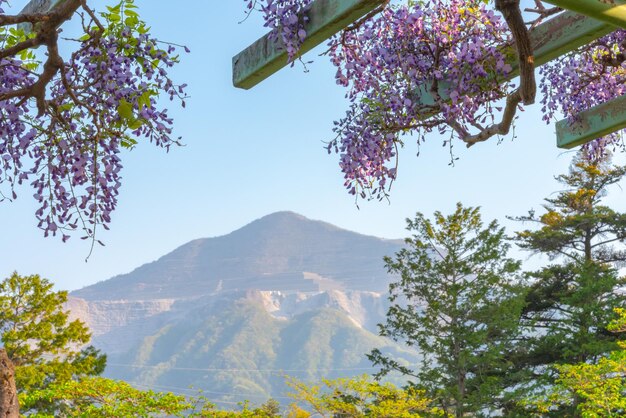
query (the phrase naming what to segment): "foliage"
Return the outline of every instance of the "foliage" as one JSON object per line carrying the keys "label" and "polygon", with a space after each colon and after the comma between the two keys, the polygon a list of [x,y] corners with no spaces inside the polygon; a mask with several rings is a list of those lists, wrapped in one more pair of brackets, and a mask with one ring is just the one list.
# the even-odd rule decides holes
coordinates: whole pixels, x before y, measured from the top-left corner
{"label": "foliage", "polygon": [[389,272],[400,275],[399,281],[390,285],[391,304],[387,314],[387,322],[381,325],[381,335],[404,341],[407,345],[418,347],[424,357],[422,363],[413,369],[406,367],[374,350],[369,357],[374,363],[383,366],[379,376],[394,370],[417,379],[416,385],[427,388],[427,393],[446,411],[462,417],[467,413],[481,414],[491,408],[496,408],[502,391],[501,378],[509,367],[504,355],[517,336],[518,320],[524,298],[516,284],[519,262],[506,257],[510,246],[505,240],[504,230],[494,221],[484,227],[478,208],[466,208],[458,204],[455,212],[447,217],[436,211],[433,222],[418,212],[414,220],[408,220],[408,229],[414,235],[406,240],[407,247],[398,252],[395,257],[385,259]]}
{"label": "foliage", "polygon": [[52,413],[36,413],[28,416],[41,418],[64,417],[107,417],[150,417],[165,414],[173,416],[182,416],[194,406],[184,397],[165,392],[142,391],[134,388],[126,382],[112,380],[99,377],[89,377],[79,381],[72,380],[52,385],[45,389],[29,391],[20,395],[20,402],[24,409],[29,409],[41,403],[50,403],[59,405],[59,408]]}
{"label": "foliage", "polygon": [[[548,394],[528,401],[527,404],[536,416],[550,416],[555,412],[562,411],[565,407],[576,408],[582,417],[617,417],[626,415],[626,342],[621,341],[619,345],[621,350],[615,351],[593,363],[564,364],[555,366],[558,376],[556,380],[556,384]],[[613,332],[626,332],[626,310],[618,308],[614,311],[621,316],[612,322],[606,329]]]}
{"label": "foliage", "polygon": [[39,404],[57,404],[57,410],[37,412],[27,415],[34,418],[71,417],[108,418],[137,417],[157,417],[164,416],[198,418],[277,418],[281,416],[279,403],[272,399],[257,407],[251,406],[247,401],[240,404],[240,409],[236,411],[219,409],[199,392],[198,396],[188,396],[178,395],[171,392],[157,392],[150,390],[138,390],[126,382],[99,377],[88,377],[82,379],[53,384],[43,390],[35,390],[20,394],[20,404],[24,410],[34,409]]}
{"label": "foliage", "polygon": [[[350,25],[330,42],[328,51],[332,62],[337,68],[336,82],[346,88],[350,106],[344,116],[335,122],[335,137],[328,144],[328,150],[340,154],[340,165],[348,191],[358,196],[384,198],[397,174],[399,149],[410,134],[420,146],[431,132],[437,133],[452,154],[453,140],[459,140],[467,146],[509,133],[519,107],[534,104],[536,92],[533,48],[529,30],[562,10],[545,6],[540,0],[530,10],[538,18],[526,23],[520,7],[525,3],[518,0],[424,0],[386,1],[362,19]],[[626,30],[617,30],[610,34],[562,56],[543,66],[539,75],[543,119],[550,123],[559,112],[571,117],[582,110],[624,94],[625,90]],[[306,34],[303,23],[310,0],[246,0],[248,7],[256,6],[264,15],[266,24],[280,34],[291,59]],[[621,134],[612,134],[593,142],[586,147],[596,155],[602,154],[607,146],[620,143]],[[509,80],[519,73],[519,83],[513,84]]]}
{"label": "foliage", "polygon": [[[552,198],[546,199],[545,212],[539,216],[533,211],[517,220],[538,224],[539,228],[517,232],[517,240],[521,248],[550,257],[551,262],[540,270],[527,273],[528,291],[521,321],[526,336],[511,356],[518,369],[516,390],[523,392],[519,396],[532,397],[567,378],[576,378],[575,374],[588,375],[591,362],[607,366],[606,354],[618,348],[617,336],[597,325],[611,322],[613,310],[625,304],[622,288],[626,283],[626,277],[620,276],[618,268],[626,261],[624,242],[626,235],[626,214],[619,213],[602,204],[610,186],[619,182],[626,173],[626,167],[613,166],[609,155],[593,158],[583,151],[573,161],[569,173],[556,177],[566,188]],[[577,415],[576,405],[583,401],[584,384],[574,403],[556,402],[550,407],[555,416]],[[571,368],[568,364],[580,364],[579,368]],[[560,392],[554,392],[553,396],[558,398]],[[607,389],[599,386],[601,392]]]}
{"label": "foliage", "polygon": [[[160,42],[149,34],[149,27],[140,20],[133,0],[121,0],[98,15],[82,0],[68,0],[47,14],[33,14],[7,15],[3,9],[8,5],[6,0],[0,0],[0,63],[3,69],[0,75],[0,183],[9,187],[0,196],[16,199],[15,186],[30,182],[34,189],[34,196],[40,205],[36,213],[38,224],[46,236],[59,234],[65,242],[71,231],[81,229],[87,237],[95,238],[98,225],[108,227],[112,210],[116,209],[122,170],[120,153],[123,148],[132,148],[142,139],[167,149],[178,141],[171,138],[173,121],[159,103],[159,96],[184,99],[184,85],[175,86],[166,71],[178,62],[174,47]],[[67,41],[76,45],[69,58],[65,59],[59,53],[58,26],[76,14],[81,14],[84,35]],[[42,45],[46,47],[46,59],[42,62],[33,50]],[[14,24],[32,22],[33,33],[28,33]]]}
{"label": "foliage", "polygon": [[28,416],[39,418],[66,417],[112,418],[131,417],[155,417],[164,415],[177,417],[204,418],[278,418],[280,414],[280,405],[272,398],[259,407],[251,407],[248,402],[242,403],[239,411],[220,410],[201,394],[197,396],[183,396],[168,392],[155,392],[151,390],[139,390],[124,382],[98,377],[90,377],[52,385],[46,389],[31,391],[20,396],[20,404],[27,409],[41,403],[52,403],[60,406],[52,413],[36,413]]}
{"label": "foliage", "polygon": [[264,26],[271,29],[270,36],[272,41],[281,43],[287,53],[289,61],[293,61],[298,53],[301,45],[307,35],[304,25],[310,19],[306,15],[299,17],[298,13],[310,6],[313,0],[300,0],[274,1],[264,2],[257,0],[244,0],[249,13],[253,10],[258,10],[263,14],[264,20]]}
{"label": "foliage", "polygon": [[[548,255],[553,262],[537,271],[528,273],[529,289],[522,317],[522,325],[526,332],[526,339],[513,360],[527,376],[521,383],[531,393],[556,381],[551,365],[582,363],[596,360],[601,356],[617,348],[616,336],[597,326],[611,321],[614,308],[624,306],[624,297],[620,290],[626,283],[626,278],[620,276],[618,269],[626,260],[624,241],[626,234],[626,214],[619,213],[602,204],[602,199],[606,196],[608,187],[620,181],[626,173],[626,167],[613,167],[608,156],[593,160],[581,154],[573,162],[569,173],[556,178],[567,188],[552,198],[546,199],[545,213],[540,216],[531,211],[529,215],[516,219],[537,224],[541,228],[518,232],[517,237],[520,246],[535,253]],[[555,260],[564,260],[556,265]]]}
{"label": "foliage", "polygon": [[[2,343],[9,357],[16,367],[16,382],[19,394],[38,389],[43,389],[52,384],[60,384],[81,376],[92,376],[100,374],[104,368],[106,357],[92,347],[79,348],[89,342],[91,335],[84,323],[79,320],[69,321],[68,312],[64,310],[63,304],[67,301],[67,292],[62,291],[56,292],[52,290],[53,284],[37,275],[23,276],[14,273],[0,283],[0,330]],[[46,404],[37,407],[47,408]]]}
{"label": "foliage", "polygon": [[626,214],[616,212],[601,203],[608,193],[609,187],[621,181],[626,174],[626,167],[612,166],[610,155],[594,156],[583,150],[574,159],[568,174],[559,175],[556,179],[567,188],[558,193],[556,197],[545,199],[545,213],[538,217],[533,210],[528,215],[516,219],[523,222],[532,222],[541,227],[536,230],[525,230],[517,233],[518,245],[532,252],[546,254],[553,259],[560,258],[575,262],[588,261],[612,264],[626,262],[626,249],[623,244],[626,234]]}
{"label": "foliage", "polygon": [[[297,401],[305,404],[322,417],[348,417],[352,418],[367,417],[376,418],[405,417],[446,416],[441,410],[432,406],[432,401],[425,397],[424,392],[414,388],[400,389],[389,383],[384,384],[371,380],[365,376],[355,378],[330,380],[324,379],[322,385],[308,385],[293,378],[288,384],[294,392],[290,395]],[[312,417],[296,405],[292,405],[288,417]]]}
{"label": "foliage", "polygon": [[274,399],[270,399],[265,403],[258,407],[252,407],[248,401],[240,403],[240,411],[218,410],[212,403],[201,397],[196,399],[196,403],[200,402],[204,405],[199,412],[195,412],[190,415],[190,417],[208,418],[278,418],[281,416],[279,403]]}

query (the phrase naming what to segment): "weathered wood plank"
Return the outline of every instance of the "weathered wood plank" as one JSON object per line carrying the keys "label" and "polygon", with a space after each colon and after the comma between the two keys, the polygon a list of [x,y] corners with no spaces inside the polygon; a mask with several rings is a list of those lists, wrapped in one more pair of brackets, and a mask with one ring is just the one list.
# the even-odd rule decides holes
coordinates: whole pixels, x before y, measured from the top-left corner
{"label": "weathered wood plank", "polygon": [[[18,14],[42,14],[48,12],[61,3],[62,3],[66,0],[31,0]],[[23,29],[26,34],[32,31],[32,24],[28,23],[22,23],[17,26],[19,29]]]}
{"label": "weathered wood plank", "polygon": [[570,118],[562,120],[556,123],[557,143],[557,147],[569,149],[617,131],[626,128],[626,96],[622,96],[584,111]]}
{"label": "weathered wood plank", "polygon": [[60,0],[31,0],[20,12],[19,14],[38,14],[45,13],[52,9],[52,7]]}
{"label": "weathered wood plank", "polygon": [[[545,22],[530,31],[530,36],[534,49],[535,65],[540,66],[614,31],[615,27],[605,22],[570,11],[566,11]],[[508,62],[514,69],[503,81],[508,81],[519,75],[519,71],[513,46],[502,47],[506,55],[510,57]],[[430,85],[419,87],[415,94],[424,105],[433,105],[435,101],[430,92]],[[445,101],[448,97],[450,82],[440,82],[439,94]]]}
{"label": "weathered wood plank", "polygon": [[543,0],[559,7],[573,11],[603,21],[621,28],[626,29],[626,1],[622,0]]}
{"label": "weathered wood plank", "polygon": [[[366,15],[384,2],[384,0],[316,0],[311,5],[307,14],[310,20],[305,26],[307,36],[300,49],[298,56],[302,55],[343,29],[351,23]],[[249,89],[270,76],[288,64],[288,56],[281,42],[277,43],[269,40],[269,35],[265,35],[233,58],[233,83],[235,87]]]}

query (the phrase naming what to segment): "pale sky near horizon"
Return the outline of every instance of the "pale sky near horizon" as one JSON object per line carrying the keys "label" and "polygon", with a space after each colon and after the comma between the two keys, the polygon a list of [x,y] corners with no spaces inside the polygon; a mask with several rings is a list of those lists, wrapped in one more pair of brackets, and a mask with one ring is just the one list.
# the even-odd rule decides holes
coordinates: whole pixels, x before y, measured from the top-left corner
{"label": "pale sky near horizon", "polygon": [[[405,237],[405,219],[419,211],[430,215],[434,210],[452,211],[456,202],[482,206],[486,220],[496,218],[510,228],[506,215],[522,215],[532,208],[539,209],[543,199],[559,189],[553,177],[566,170],[573,154],[556,148],[553,124],[547,127],[541,120],[539,103],[520,115],[514,141],[507,137],[499,145],[495,139],[467,150],[458,142],[454,150],[459,159],[450,167],[448,150],[435,135],[421,149],[419,158],[410,137],[400,155],[399,178],[393,187],[390,202],[360,201],[357,209],[354,199],[344,190],[337,155],[327,155],[323,142],[332,138],[332,121],[341,117],[347,108],[343,89],[334,84],[334,69],[327,58],[316,56],[325,49],[319,48],[305,57],[314,60],[306,74],[300,65],[284,69],[250,91],[235,89],[231,83],[231,57],[266,32],[257,17],[239,24],[244,16],[244,0],[180,2],[172,9],[171,2],[137,0],[140,13],[160,39],[187,45],[191,50],[173,72],[175,79],[189,84],[190,98],[184,111],[177,105],[168,107],[175,118],[175,133],[182,136],[185,146],[171,150],[169,154],[145,142],[124,155],[123,185],[110,231],[99,233],[106,246],[97,248],[86,263],[90,243],[80,240],[77,233],[66,245],[56,238],[47,238],[36,228],[35,205],[30,187],[18,188],[18,201],[0,203],[3,230],[0,239],[0,278],[16,270],[21,274],[39,274],[54,281],[59,289],[76,289],[126,272],[158,258],[192,239],[223,235],[273,211],[290,210],[313,219],[319,219],[356,232],[388,238]],[[615,208],[625,210],[623,191],[618,189],[608,199]],[[14,0],[16,8],[23,2]]]}

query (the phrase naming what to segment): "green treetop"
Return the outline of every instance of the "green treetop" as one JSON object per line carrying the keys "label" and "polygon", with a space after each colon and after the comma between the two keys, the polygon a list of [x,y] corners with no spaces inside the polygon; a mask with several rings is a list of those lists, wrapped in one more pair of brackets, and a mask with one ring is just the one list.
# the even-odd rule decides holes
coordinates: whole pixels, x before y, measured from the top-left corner
{"label": "green treetop", "polygon": [[563,258],[567,261],[578,262],[589,261],[612,264],[626,261],[626,250],[623,243],[626,238],[626,214],[617,212],[602,204],[603,199],[608,193],[608,188],[622,180],[626,172],[626,167],[613,166],[609,154],[594,160],[582,153],[576,156],[570,168],[569,173],[557,176],[557,180],[567,188],[552,198],[546,198],[545,213],[538,217],[533,210],[528,215],[516,219],[537,224],[541,227],[536,230],[525,230],[517,234],[519,246],[532,252],[546,254],[553,259]]}
{"label": "green treetop", "polygon": [[317,416],[327,418],[343,417],[358,418],[399,418],[442,417],[447,416],[441,409],[433,406],[433,401],[425,396],[424,392],[415,388],[401,389],[389,383],[382,383],[373,381],[365,375],[348,379],[344,378],[332,380],[324,379],[321,385],[308,385],[293,378],[287,383],[293,391],[291,395],[297,402],[305,404],[314,414],[307,412],[293,404],[287,414],[288,418],[307,418]]}
{"label": "green treetop", "polygon": [[[626,415],[626,342],[619,342],[620,349],[600,358],[597,362],[591,363],[568,364],[554,366],[557,373],[556,383],[548,393],[542,394],[527,402],[527,408],[533,415],[538,417],[561,416],[563,409],[574,409],[577,416],[598,418],[609,417],[622,417]],[[616,333],[626,333],[626,310],[618,308],[614,310],[620,317],[610,323],[606,330]]]}
{"label": "green treetop", "polygon": [[[546,199],[545,212],[540,217],[531,211],[528,216],[516,219],[537,224],[539,229],[521,231],[516,236],[521,247],[535,253],[548,255],[550,263],[544,267],[527,275],[529,292],[522,316],[522,325],[525,332],[525,343],[520,346],[514,361],[526,375],[524,387],[531,392],[555,383],[556,376],[553,365],[590,362],[617,348],[617,337],[602,326],[611,320],[614,308],[624,305],[625,299],[620,290],[626,283],[626,279],[620,275],[618,269],[626,260],[624,241],[626,237],[626,214],[617,212],[602,203],[610,185],[618,183],[626,173],[626,167],[612,166],[609,155],[593,161],[580,153],[574,160],[568,174],[556,177],[566,187],[553,198]],[[575,405],[558,412],[561,416],[573,416],[577,413]]]}
{"label": "green treetop", "polygon": [[91,335],[85,324],[79,320],[69,321],[68,312],[64,310],[63,304],[67,301],[67,291],[54,292],[52,283],[36,275],[24,276],[13,273],[10,277],[0,282],[0,336],[2,343],[15,367],[15,376],[18,392],[22,393],[37,389],[42,389],[53,383],[65,382],[77,377],[99,375],[104,369],[106,358],[92,347],[80,348],[89,342]]}
{"label": "green treetop", "polygon": [[506,241],[504,231],[495,220],[484,227],[478,208],[464,207],[459,203],[455,212],[447,217],[437,211],[432,221],[418,213],[414,220],[408,220],[408,229],[414,235],[406,240],[407,247],[391,258],[385,259],[389,272],[400,275],[399,281],[390,285],[391,301],[386,323],[381,325],[381,334],[417,347],[424,354],[424,362],[414,367],[406,367],[374,350],[370,356],[374,363],[382,366],[382,374],[395,370],[417,379],[416,384],[427,389],[427,394],[446,412],[458,417],[471,413],[478,416],[496,408],[502,394],[500,381],[508,366],[505,360],[506,349],[517,336],[518,321],[523,299],[517,284],[520,263],[506,257],[510,246]]}

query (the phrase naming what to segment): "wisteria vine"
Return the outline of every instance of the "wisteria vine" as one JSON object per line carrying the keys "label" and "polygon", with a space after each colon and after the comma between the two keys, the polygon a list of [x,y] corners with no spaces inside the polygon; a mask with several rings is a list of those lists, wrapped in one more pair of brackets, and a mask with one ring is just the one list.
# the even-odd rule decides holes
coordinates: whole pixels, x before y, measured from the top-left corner
{"label": "wisteria vine", "polygon": [[465,0],[440,1],[436,0],[428,7],[406,7],[388,8],[377,18],[363,23],[359,30],[345,33],[331,43],[330,55],[332,61],[338,68],[336,78],[338,83],[348,88],[347,95],[350,105],[345,117],[336,122],[334,130],[337,136],[328,145],[328,150],[340,153],[340,166],[345,176],[346,186],[352,194],[360,193],[365,198],[367,192],[378,198],[385,196],[388,181],[395,179],[397,173],[396,162],[398,148],[405,133],[415,133],[419,144],[427,134],[435,130],[448,138],[452,135],[469,136],[472,129],[482,129],[484,124],[494,122],[493,102],[507,96],[513,87],[502,79],[511,71],[511,66],[505,63],[506,57],[498,47],[509,41],[505,26],[496,13],[482,5],[469,9]]}
{"label": "wisteria vine", "polygon": [[[0,0],[0,188],[0,200],[17,198],[17,185],[29,184],[39,205],[35,215],[44,234],[68,239],[73,231],[84,231],[83,238],[95,238],[98,225],[108,229],[121,184],[121,149],[134,147],[141,139],[167,149],[179,141],[172,136],[172,120],[158,99],[162,96],[185,103],[185,85],[175,85],[166,71],[177,63],[176,48],[152,37],[138,15],[133,0],[125,0],[97,15],[84,0],[65,0],[60,7],[47,14],[6,15],[7,0]],[[482,0],[432,0],[383,3],[377,15],[368,15],[331,40],[328,51],[333,64],[337,67],[336,82],[346,88],[349,107],[344,116],[334,123],[335,138],[328,142],[328,152],[338,152],[347,190],[358,197],[384,198],[397,174],[398,150],[410,134],[419,145],[433,132],[439,134],[449,148],[456,139],[470,146],[495,136],[507,134],[519,108],[534,101],[535,84],[527,33],[517,0],[495,0],[495,9]],[[545,121],[550,122],[557,113],[572,117],[584,109],[626,93],[626,31],[618,31],[541,67],[539,83]],[[248,10],[260,10],[273,38],[285,48],[289,61],[293,62],[307,36],[307,13],[313,0],[244,0]],[[77,12],[82,15],[85,36],[77,40],[75,52],[63,60],[58,49],[58,27]],[[592,155],[621,142],[619,132],[586,145]],[[538,17],[530,26],[561,11],[557,8],[546,9],[536,0]],[[41,60],[32,50],[44,45],[47,57]],[[18,24],[33,24],[32,35],[18,28]],[[519,83],[507,82],[518,69],[522,73]],[[518,60],[516,70],[507,64]]]}
{"label": "wisteria vine", "polygon": [[[27,183],[34,188],[34,198],[40,203],[36,213],[38,225],[46,235],[59,236],[66,242],[72,231],[84,231],[83,238],[102,243],[95,237],[98,226],[108,229],[121,184],[121,148],[132,148],[142,139],[168,149],[179,140],[172,137],[173,121],[159,104],[159,96],[180,100],[184,107],[185,85],[175,85],[166,71],[178,62],[175,46],[161,43],[150,35],[146,26],[139,18],[133,0],[123,0],[98,16],[82,0],[76,3],[77,8],[82,6],[84,36],[76,42],[78,47],[68,60],[62,60],[58,52],[56,27],[47,28],[26,16],[9,17],[0,7],[0,18],[36,24],[33,35],[26,35],[22,29],[6,25],[0,28],[0,182],[10,190],[0,191],[2,200],[17,198],[16,185]],[[46,42],[48,59],[41,63],[30,49],[22,47],[46,31],[53,31]],[[22,48],[18,55],[2,54]],[[37,86],[45,82],[43,93]]]}
{"label": "wisteria vine", "polygon": [[264,19],[264,26],[270,29],[270,36],[273,41],[280,42],[288,56],[288,60],[293,63],[303,41],[306,39],[307,33],[305,29],[305,25],[308,21],[308,16],[301,12],[307,9],[313,0],[267,0],[262,2],[261,0],[245,0],[248,13],[255,10],[260,11]]}
{"label": "wisteria vine", "polygon": [[[387,4],[382,13],[358,22],[330,41],[329,50],[332,63],[337,67],[336,83],[346,87],[349,107],[344,117],[335,122],[335,138],[328,143],[328,151],[338,153],[346,187],[351,194],[365,198],[385,198],[397,173],[398,149],[410,134],[420,145],[429,133],[435,132],[442,136],[444,144],[452,148],[452,140],[460,140],[469,146],[496,136],[507,135],[521,105],[533,103],[535,90],[532,51],[526,29],[562,11],[558,7],[547,8],[539,1],[534,1],[536,8],[526,10],[537,15],[537,19],[526,23],[521,19],[520,1],[495,0],[493,9],[483,0],[429,0]],[[556,112],[569,116],[625,93],[626,32],[619,30],[542,67],[539,73],[541,100],[546,121],[552,121]],[[298,46],[304,39],[294,35],[306,27],[295,16],[311,3],[295,0],[248,1],[248,8],[256,7],[264,13],[266,25],[282,35],[284,44]],[[620,144],[621,134],[616,133],[587,144],[589,155],[600,153],[610,144]],[[516,85],[508,81],[513,70],[507,63],[515,60],[515,49],[521,77]],[[290,57],[296,55],[290,47]]]}
{"label": "wisteria vine", "polygon": [[[545,121],[549,123],[553,121],[557,112],[570,118],[571,123],[576,123],[575,115],[580,112],[602,103],[626,94],[626,31],[618,30],[578,50],[540,68],[541,80],[540,88],[543,95],[541,103]],[[591,158],[596,158],[610,147],[624,147],[622,140],[623,131],[618,131],[586,144],[587,154]]]}

